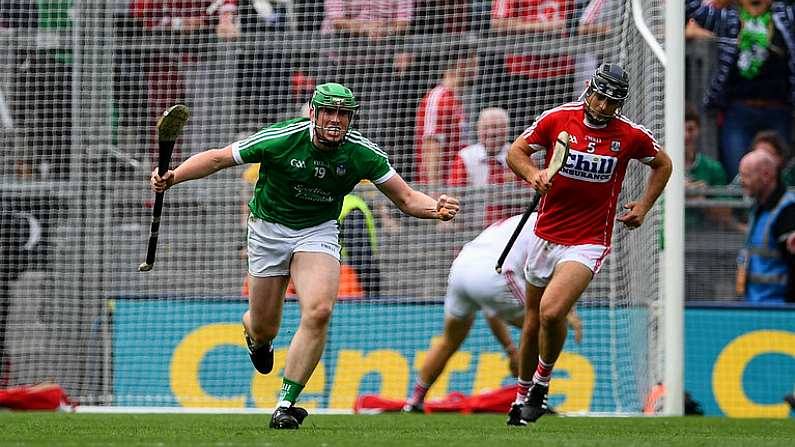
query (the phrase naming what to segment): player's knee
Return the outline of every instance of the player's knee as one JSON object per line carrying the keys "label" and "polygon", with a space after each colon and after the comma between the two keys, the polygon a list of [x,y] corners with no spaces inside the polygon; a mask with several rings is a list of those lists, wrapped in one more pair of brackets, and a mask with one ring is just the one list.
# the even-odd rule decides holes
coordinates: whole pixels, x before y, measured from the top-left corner
{"label": "player's knee", "polygon": [[566,318],[566,313],[563,309],[555,307],[544,308],[542,307],[540,314],[540,322],[542,326],[553,326],[563,324],[565,324]]}
{"label": "player's knee", "polygon": [[326,327],[330,321],[332,314],[332,305],[323,303],[315,305],[309,306],[303,310],[302,317],[302,323],[310,327],[319,328]]}
{"label": "player's knee", "polygon": [[279,329],[278,325],[259,324],[252,322],[249,329],[248,328],[249,335],[255,342],[260,343],[267,342],[275,339],[278,334]]}

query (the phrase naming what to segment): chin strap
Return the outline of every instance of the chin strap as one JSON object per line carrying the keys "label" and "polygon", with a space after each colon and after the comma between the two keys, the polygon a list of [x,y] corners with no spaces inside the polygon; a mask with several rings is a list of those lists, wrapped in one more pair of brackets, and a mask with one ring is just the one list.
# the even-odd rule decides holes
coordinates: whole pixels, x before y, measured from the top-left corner
{"label": "chin strap", "polygon": [[617,107],[612,116],[609,117],[603,121],[596,120],[590,115],[588,111],[591,107],[587,100],[589,89],[587,88],[580,96],[580,100],[584,102],[585,115],[588,120],[593,124],[601,126],[602,125],[606,125],[609,121],[618,116],[623,108],[623,104],[619,107]]}
{"label": "chin strap", "polygon": [[310,106],[310,108],[313,112],[314,118],[310,120],[313,132],[316,134],[318,139],[322,144],[333,147],[337,147],[346,141],[347,137],[351,130],[353,126],[353,122],[357,112],[352,112],[348,126],[348,127],[344,134],[342,139],[338,143],[334,143],[327,140],[321,136],[317,130],[328,130],[328,128],[319,126],[316,121],[317,117],[317,112],[315,108]]}
{"label": "chin strap", "polygon": [[325,146],[332,148],[338,147],[346,140],[348,132],[344,134],[342,139],[338,142],[333,142],[324,138],[318,130],[318,129],[323,130],[327,130],[327,128],[322,127],[314,123],[313,124],[313,129],[314,133],[317,137],[318,141]]}

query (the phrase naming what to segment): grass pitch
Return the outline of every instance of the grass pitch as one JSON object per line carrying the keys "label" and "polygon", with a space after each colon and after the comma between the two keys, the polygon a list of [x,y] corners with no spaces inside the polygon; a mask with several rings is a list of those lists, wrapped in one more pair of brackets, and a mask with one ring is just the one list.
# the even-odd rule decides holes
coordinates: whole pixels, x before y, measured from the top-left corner
{"label": "grass pitch", "polygon": [[386,414],[373,416],[344,416],[310,415],[298,431],[279,431],[266,429],[269,415],[146,414],[0,413],[0,446],[192,446],[434,446],[455,447],[478,446],[626,446],[795,446],[795,424],[794,420],[744,420],[720,418],[601,418],[545,417],[535,424],[527,427],[506,427],[504,416],[444,414],[427,416],[419,415]]}

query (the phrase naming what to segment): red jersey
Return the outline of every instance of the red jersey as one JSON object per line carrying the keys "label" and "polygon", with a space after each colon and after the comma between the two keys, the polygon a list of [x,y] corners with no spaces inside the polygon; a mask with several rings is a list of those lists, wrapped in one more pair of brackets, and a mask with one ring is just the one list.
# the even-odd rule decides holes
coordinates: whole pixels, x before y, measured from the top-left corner
{"label": "red jersey", "polygon": [[[565,130],[570,134],[570,154],[562,169],[553,180],[551,188],[541,201],[535,231],[538,236],[551,242],[566,245],[595,244],[609,246],[616,214],[617,201],[628,164],[631,159],[648,162],[654,159],[660,147],[648,130],[623,116],[611,119],[606,126],[599,128],[589,126],[584,123],[584,102],[567,103],[545,112],[521,135],[533,149],[552,148],[559,132]],[[550,161],[552,150],[547,150],[546,163]]]}
{"label": "red jersey", "polygon": [[442,149],[440,165],[441,170],[440,178],[445,179],[449,177],[450,167],[456,154],[462,149],[462,135],[465,124],[465,115],[463,105],[452,90],[440,84],[429,91],[422,100],[418,108],[416,120],[416,158],[417,181],[422,182],[427,182],[423,165],[423,140],[429,138],[435,138],[439,143]]}
{"label": "red jersey", "polygon": [[[512,19],[519,18],[528,23],[541,23],[553,21],[560,21],[565,23],[572,7],[569,0],[494,0],[492,4],[492,19]],[[570,57],[563,55],[559,56],[549,55],[545,56],[528,53],[521,54],[506,54],[505,61],[507,71],[512,74],[537,79],[559,77],[568,75],[573,72],[573,64]],[[566,37],[565,25],[560,32],[562,37]]]}

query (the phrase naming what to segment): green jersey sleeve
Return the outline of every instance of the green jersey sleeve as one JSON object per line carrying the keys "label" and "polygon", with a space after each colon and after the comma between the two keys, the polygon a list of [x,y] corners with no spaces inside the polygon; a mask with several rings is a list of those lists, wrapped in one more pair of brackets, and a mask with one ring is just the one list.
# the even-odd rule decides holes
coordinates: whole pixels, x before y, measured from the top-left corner
{"label": "green jersey sleeve", "polygon": [[297,118],[278,123],[265,128],[242,140],[236,142],[232,144],[233,156],[237,164],[252,163],[268,163],[273,155],[277,154],[283,150],[282,144],[284,140],[296,133],[305,131],[309,126],[309,120],[306,118]]}
{"label": "green jersey sleeve", "polygon": [[352,131],[348,136],[349,141],[359,146],[359,157],[361,161],[361,175],[363,179],[366,179],[377,185],[385,182],[397,173],[391,165],[387,154],[374,143],[361,135],[358,131]]}

